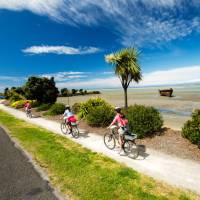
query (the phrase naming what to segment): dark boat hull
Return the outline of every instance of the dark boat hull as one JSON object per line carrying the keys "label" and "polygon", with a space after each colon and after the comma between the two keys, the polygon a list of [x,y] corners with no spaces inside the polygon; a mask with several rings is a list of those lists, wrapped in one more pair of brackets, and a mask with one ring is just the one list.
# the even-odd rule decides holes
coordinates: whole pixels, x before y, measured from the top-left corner
{"label": "dark boat hull", "polygon": [[161,96],[163,96],[172,97],[173,89],[171,88],[169,89],[159,90],[160,97]]}

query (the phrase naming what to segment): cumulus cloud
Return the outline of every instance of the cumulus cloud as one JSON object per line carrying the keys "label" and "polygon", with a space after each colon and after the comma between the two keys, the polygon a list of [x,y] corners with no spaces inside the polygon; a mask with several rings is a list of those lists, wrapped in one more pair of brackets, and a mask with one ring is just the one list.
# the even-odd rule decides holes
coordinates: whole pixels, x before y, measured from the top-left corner
{"label": "cumulus cloud", "polygon": [[[167,85],[178,84],[191,83],[200,82],[200,75],[199,77],[200,71],[200,66],[190,66],[192,67],[187,67],[177,68],[169,70],[158,71],[147,73],[143,75],[143,79],[138,85],[134,84],[134,86],[152,86]],[[121,87],[121,84],[117,76],[111,76],[110,77],[104,78],[97,78],[89,80],[85,80],[72,82],[65,82],[57,83],[57,86],[60,88],[67,86],[68,87],[74,87],[81,88],[79,87],[92,88],[110,88]],[[133,87],[133,84],[129,85]]]}
{"label": "cumulus cloud", "polygon": [[200,16],[199,12],[200,6],[199,0],[153,0],[100,0],[86,0],[82,1],[78,0],[50,0],[52,1],[44,0],[0,0],[0,8],[18,11],[27,10],[40,15],[47,16],[54,20],[74,26],[82,25],[89,26],[110,26],[106,28],[112,27],[111,31],[118,35],[119,41],[124,45],[136,45],[140,46],[149,44],[150,45],[159,45],[178,38],[182,38],[196,31],[200,32]]}
{"label": "cumulus cloud", "polygon": [[91,54],[96,53],[100,51],[100,49],[95,47],[81,47],[77,48],[66,46],[52,46],[44,45],[42,46],[32,46],[22,50],[24,53],[33,54],[46,54],[50,53],[57,54],[74,55],[76,55]]}

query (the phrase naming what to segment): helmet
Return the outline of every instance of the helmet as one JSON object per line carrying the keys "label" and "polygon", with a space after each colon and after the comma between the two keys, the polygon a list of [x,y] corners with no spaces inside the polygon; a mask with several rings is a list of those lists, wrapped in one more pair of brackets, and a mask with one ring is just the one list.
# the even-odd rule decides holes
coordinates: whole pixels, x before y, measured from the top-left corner
{"label": "helmet", "polygon": [[65,105],[65,108],[68,109],[71,107],[69,105]]}
{"label": "helmet", "polygon": [[121,110],[121,107],[115,107],[115,111],[118,112],[122,111]]}

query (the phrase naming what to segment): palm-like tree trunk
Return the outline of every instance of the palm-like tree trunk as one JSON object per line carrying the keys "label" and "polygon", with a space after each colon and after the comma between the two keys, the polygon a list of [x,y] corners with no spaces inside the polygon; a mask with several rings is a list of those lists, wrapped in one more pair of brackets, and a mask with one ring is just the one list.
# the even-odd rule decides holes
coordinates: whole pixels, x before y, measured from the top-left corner
{"label": "palm-like tree trunk", "polygon": [[125,108],[128,108],[128,102],[127,89],[126,87],[122,88],[124,89],[124,96]]}

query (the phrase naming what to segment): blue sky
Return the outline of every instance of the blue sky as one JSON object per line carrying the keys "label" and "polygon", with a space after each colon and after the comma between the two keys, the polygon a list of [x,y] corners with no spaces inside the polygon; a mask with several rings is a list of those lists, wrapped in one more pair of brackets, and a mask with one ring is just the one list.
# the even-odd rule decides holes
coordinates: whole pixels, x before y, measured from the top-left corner
{"label": "blue sky", "polygon": [[54,76],[58,87],[81,88],[97,88],[116,87],[120,86],[120,82],[112,72],[112,67],[104,61],[104,56],[121,48],[131,46],[137,47],[141,51],[140,62],[143,74],[143,81],[138,85],[153,85],[200,82],[200,0],[194,0],[100,0],[50,0],[52,1],[42,0],[33,1],[25,0],[0,0],[0,85],[0,91],[6,87],[17,86],[22,84],[26,81],[27,77],[33,75],[50,77]]}

